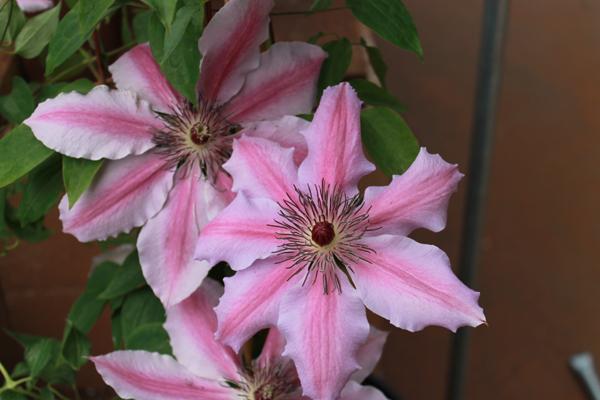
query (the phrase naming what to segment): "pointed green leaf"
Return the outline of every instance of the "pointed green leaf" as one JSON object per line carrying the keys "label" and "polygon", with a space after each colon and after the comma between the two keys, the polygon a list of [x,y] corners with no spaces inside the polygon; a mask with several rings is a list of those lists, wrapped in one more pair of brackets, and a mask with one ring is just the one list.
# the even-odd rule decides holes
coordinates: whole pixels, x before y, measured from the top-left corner
{"label": "pointed green leaf", "polygon": [[137,252],[135,251],[127,257],[122,266],[117,269],[111,281],[103,292],[99,294],[98,298],[106,300],[114,299],[140,288],[145,285],[145,280],[143,276]]}
{"label": "pointed green leaf", "polygon": [[175,11],[177,7],[177,0],[143,0],[146,4],[155,10],[161,22],[165,28],[170,29],[173,18],[175,15]]}
{"label": "pointed green leaf", "polygon": [[72,82],[63,82],[46,85],[42,86],[38,94],[40,102],[45,100],[49,98],[53,98],[61,93],[65,93],[73,91],[83,94],[87,93],[94,88],[95,84],[91,81],[87,79],[78,79]]}
{"label": "pointed green leaf", "polygon": [[15,124],[19,124],[28,117],[35,110],[35,101],[31,90],[24,79],[16,75],[12,80],[12,89],[10,94],[0,97],[0,114],[11,123]]}
{"label": "pointed green leaf", "polygon": [[86,363],[91,350],[91,344],[88,338],[76,328],[69,325],[66,329],[62,344],[61,353],[63,357],[70,367],[76,370],[82,367]]}
{"label": "pointed green leaf", "polygon": [[30,347],[26,348],[25,355],[25,359],[29,368],[32,377],[37,377],[41,375],[42,371],[52,363],[58,356],[60,348],[60,344],[54,339],[44,338],[41,340],[36,342]]}
{"label": "pointed green leaf", "polygon": [[7,1],[0,1],[0,36],[6,26],[6,33],[4,38],[0,38],[0,42],[10,43],[14,41],[18,35],[18,34],[26,22],[25,16],[14,0]]}
{"label": "pointed green leaf", "polygon": [[361,38],[361,43],[365,49],[367,53],[370,63],[382,87],[386,87],[387,66],[378,47],[370,46]]}
{"label": "pointed green leaf", "polygon": [[327,52],[328,56],[323,63],[320,74],[319,81],[319,89],[321,91],[327,87],[339,83],[344,77],[347,70],[350,65],[352,57],[352,46],[347,38],[342,38],[342,39],[325,43],[322,47]]}
{"label": "pointed green leaf", "polygon": [[35,16],[28,20],[16,38],[15,47],[15,52],[25,58],[33,58],[38,56],[47,45],[57,29],[61,7],[60,3],[53,8]]}
{"label": "pointed green leaf", "polygon": [[83,193],[92,183],[95,176],[104,162],[101,160],[96,160],[78,159],[65,156],[63,157],[62,172],[64,185],[69,201],[69,207],[73,206]]}
{"label": "pointed green leaf", "polygon": [[79,24],[80,32],[84,35],[91,30],[94,30],[96,26],[106,14],[114,2],[116,0],[79,0]]}
{"label": "pointed green leaf", "polygon": [[149,323],[151,324],[146,324],[136,327],[132,333],[128,335],[127,350],[142,350],[164,354],[170,354],[172,350],[170,344],[169,337],[164,328],[162,323]]}
{"label": "pointed green leaf", "polygon": [[384,89],[367,80],[361,79],[354,79],[349,81],[349,82],[356,91],[360,99],[365,103],[372,106],[383,106],[388,107],[398,112],[404,112],[405,108],[395,97]]}

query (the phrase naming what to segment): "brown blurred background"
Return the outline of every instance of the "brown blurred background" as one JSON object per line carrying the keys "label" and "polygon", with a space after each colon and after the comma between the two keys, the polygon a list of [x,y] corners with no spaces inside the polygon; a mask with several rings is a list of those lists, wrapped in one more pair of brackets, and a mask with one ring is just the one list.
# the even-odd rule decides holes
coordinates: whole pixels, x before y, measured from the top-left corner
{"label": "brown blurred background", "polygon": [[[600,264],[596,256],[600,243],[600,166],[600,112],[596,109],[600,103],[600,2],[592,0],[531,0],[511,1],[482,254],[476,288],[482,292],[481,300],[490,325],[473,330],[467,379],[467,399],[585,399],[582,391],[566,365],[572,353],[587,350],[600,358]],[[416,22],[425,51],[425,61],[377,39],[389,66],[388,81],[391,90],[409,107],[405,116],[421,143],[451,162],[458,162],[467,176],[483,1],[404,0]],[[32,334],[60,336],[69,306],[83,288],[92,256],[98,252],[96,246],[77,243],[74,237],[58,234],[42,244],[23,244],[0,260],[0,325]],[[451,334],[435,327],[413,335],[393,328],[378,371],[381,377],[406,400],[444,399]],[[274,25],[279,38],[307,39],[297,36],[300,31],[357,31],[348,12],[341,10],[310,17],[274,17]],[[451,203],[448,228],[438,235],[419,231],[415,236],[419,241],[432,242],[448,252],[455,265],[458,259],[466,185],[464,181]],[[93,330],[94,354],[111,350],[109,324],[106,318]],[[4,336],[0,336],[1,360],[16,361],[21,356],[19,348]],[[80,374],[83,386],[100,385],[94,372],[89,367]],[[292,0],[289,8],[303,9],[308,1]],[[351,73],[359,74],[363,66],[358,59]],[[51,224],[58,232],[60,228],[53,214]]]}

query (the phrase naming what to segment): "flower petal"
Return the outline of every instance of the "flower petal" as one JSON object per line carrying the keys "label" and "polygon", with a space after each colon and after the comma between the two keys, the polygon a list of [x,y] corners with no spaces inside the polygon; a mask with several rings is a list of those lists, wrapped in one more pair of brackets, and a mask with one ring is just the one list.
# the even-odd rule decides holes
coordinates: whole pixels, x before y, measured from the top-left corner
{"label": "flower petal", "polygon": [[294,164],[299,165],[307,155],[307,148],[306,141],[300,132],[308,127],[309,122],[301,118],[293,116],[285,116],[279,119],[270,121],[264,121],[244,124],[244,128],[242,134],[253,137],[258,137],[276,142],[283,147],[294,149]]}
{"label": "flower petal", "polygon": [[239,93],[230,100],[224,107],[223,113],[231,121],[237,122],[262,120],[278,118],[285,115],[292,115],[311,112],[313,106],[317,87],[317,81],[322,63],[326,57],[326,53],[318,46],[300,42],[284,42],[274,44],[270,49],[261,55],[260,67],[247,75],[245,84]]}
{"label": "flower petal", "polygon": [[17,4],[22,11],[27,12],[36,12],[45,10],[50,8],[54,5],[52,0],[16,0]]}
{"label": "flower petal", "polygon": [[148,44],[140,44],[125,53],[111,65],[109,66],[109,70],[118,89],[131,91],[150,103],[154,109],[163,112],[170,112],[173,108],[182,103],[183,99],[174,89],[166,79],[160,70],[159,66],[155,60]]}
{"label": "flower petal", "polygon": [[477,303],[479,294],[465,286],[453,273],[448,258],[445,253],[435,246],[421,244],[405,237],[390,235],[383,235],[364,239],[363,243],[373,249],[374,253],[368,256],[371,262],[353,265],[356,286],[366,306],[374,312],[390,320],[393,325],[411,331],[418,331],[429,325],[443,326],[453,331],[462,326],[478,326],[486,321],[482,309]]}
{"label": "flower petal", "polygon": [[324,91],[320,104],[310,125],[303,133],[307,141],[308,149],[308,155],[299,168],[299,181],[303,184],[319,184],[323,180],[327,184],[341,188],[349,194],[355,194],[357,190],[356,186],[360,178],[375,169],[373,165],[364,156],[360,134],[360,111],[361,103],[352,87],[347,83],[343,83],[334,87],[330,87]]}
{"label": "flower petal", "polygon": [[251,265],[255,260],[267,258],[278,247],[279,243],[275,236],[276,228],[271,226],[278,210],[277,204],[268,199],[249,199],[241,192],[230,205],[226,208],[213,220],[202,229],[196,248],[195,258],[199,260],[206,260],[212,265],[224,260],[235,270],[243,269]]}
{"label": "flower petal", "polygon": [[406,235],[416,228],[423,227],[436,232],[445,228],[448,202],[452,193],[456,191],[457,186],[463,175],[459,172],[456,164],[450,164],[446,162],[437,154],[433,155],[427,152],[425,148],[421,148],[419,155],[410,167],[404,174],[394,177],[390,185],[383,187],[368,187],[365,192],[365,207],[370,208],[369,215],[371,224],[378,227],[376,234],[388,233],[400,235]]}
{"label": "flower petal", "polygon": [[217,326],[217,319],[214,310],[223,291],[223,286],[210,279],[206,279],[201,286],[188,298],[172,307],[167,308],[167,318],[165,326],[171,340],[174,355],[180,363],[197,375],[202,377],[221,381],[225,379],[237,379],[237,369],[236,356],[232,351],[216,341],[214,336]]}
{"label": "flower petal", "polygon": [[139,236],[137,245],[139,252],[142,269],[147,281],[166,308],[186,298],[200,285],[212,266],[207,261],[197,261],[193,258],[200,230],[207,223],[207,214],[214,213],[214,209],[223,209],[227,204],[227,199],[207,181],[201,177],[200,169],[194,166],[185,174],[179,174],[164,208],[144,226]]}
{"label": "flower petal", "polygon": [[234,392],[217,382],[199,378],[169,356],[142,351],[117,351],[106,355],[91,358],[96,368],[106,383],[112,387],[121,398],[133,398],[141,400],[161,400],[186,399],[193,400],[210,398],[212,400],[232,400],[236,398]]}
{"label": "flower petal", "polygon": [[25,122],[32,130],[37,139],[53,150],[71,157],[96,160],[102,158],[119,159],[129,155],[141,154],[153,147],[152,136],[153,129],[162,129],[163,123],[152,112],[148,103],[137,98],[134,93],[112,90],[103,85],[96,87],[86,95],[74,92],[61,94],[55,98],[40,103],[34,112]]}
{"label": "flower petal", "polygon": [[269,12],[273,6],[273,0],[229,0],[214,16],[205,29],[199,41],[199,49],[203,56],[199,81],[199,91],[204,100],[211,102],[223,103],[238,93],[244,83],[246,74],[258,67],[260,46],[268,37]]}
{"label": "flower petal", "polygon": [[73,207],[69,209],[67,197],[65,195],[59,204],[60,218],[63,223],[63,230],[74,235],[81,241],[102,240],[123,232],[128,232],[133,228],[142,225],[163,207],[173,183],[173,171],[166,168],[165,161],[160,157],[152,153],[148,153],[140,156],[131,156],[121,160],[107,162],[102,168],[91,187],[85,192]]}
{"label": "flower petal", "polygon": [[370,386],[363,386],[354,381],[350,381],[345,387],[342,392],[339,400],[388,400],[386,396],[382,392],[375,388]]}
{"label": "flower petal", "polygon": [[269,331],[261,352],[257,360],[260,366],[266,367],[273,364],[282,358],[282,354],[285,346],[285,339],[278,329],[274,327],[270,327]]}
{"label": "flower petal", "polygon": [[324,293],[321,279],[317,279],[313,285],[288,287],[280,305],[279,319],[277,325],[284,335],[287,342],[284,355],[293,358],[302,386],[304,395],[321,400],[332,400],[336,399],[354,371],[359,367],[356,356],[361,345],[366,341],[369,331],[369,327],[364,306],[354,290],[345,279],[341,280],[342,292]]}
{"label": "flower petal", "polygon": [[360,369],[352,375],[351,379],[358,383],[362,382],[372,373],[380,358],[389,332],[382,331],[370,325],[370,331],[367,340],[360,348],[357,354],[357,358]]}
{"label": "flower petal", "polygon": [[252,336],[260,330],[275,325],[281,296],[288,286],[288,280],[290,276],[290,271],[285,265],[277,264],[273,257],[265,260],[258,261],[249,268],[237,272],[233,277],[224,279],[225,293],[221,298],[218,306],[215,310],[217,314],[219,323],[216,337],[223,343],[237,350]]}
{"label": "flower petal", "polygon": [[294,148],[285,148],[272,141],[256,137],[243,136],[234,141],[232,156],[222,167],[233,176],[233,192],[244,192],[249,198],[268,198],[277,202],[285,198],[287,193],[292,192],[297,179],[297,168],[293,159]]}

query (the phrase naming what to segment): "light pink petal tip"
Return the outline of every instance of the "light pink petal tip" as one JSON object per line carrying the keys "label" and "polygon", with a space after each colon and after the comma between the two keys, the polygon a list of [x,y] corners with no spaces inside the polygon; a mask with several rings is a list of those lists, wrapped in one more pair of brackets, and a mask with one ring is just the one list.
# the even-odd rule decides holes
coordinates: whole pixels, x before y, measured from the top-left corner
{"label": "light pink petal tip", "polygon": [[155,60],[148,44],[140,44],[125,53],[110,66],[109,70],[118,89],[131,91],[150,103],[154,109],[163,112],[171,112],[171,110],[181,104],[183,100],[166,79],[160,70],[159,66]]}
{"label": "light pink petal tip", "polygon": [[340,400],[388,400],[386,396],[382,392],[375,388],[370,386],[363,386],[354,381],[350,381],[343,390],[339,399]]}
{"label": "light pink petal tip", "polygon": [[200,288],[195,291],[191,296],[174,306],[167,309],[167,317],[165,328],[169,334],[174,355],[180,363],[199,376],[216,380],[236,379],[238,366],[235,360],[235,356],[232,351],[216,341],[214,335],[217,328],[217,319],[213,309],[217,304],[223,290],[221,285],[210,279],[206,279]]}
{"label": "light pink petal tip", "polygon": [[160,156],[150,153],[139,156],[131,156],[120,160],[107,162],[102,168],[91,187],[85,192],[73,207],[69,209],[67,196],[64,196],[59,205],[60,215],[63,225],[63,230],[76,236],[78,240],[85,242],[93,240],[103,240],[142,225],[163,207],[173,183],[173,171],[166,168],[164,160]]}
{"label": "light pink petal tip", "polygon": [[86,95],[74,92],[61,94],[55,98],[40,103],[34,112],[25,122],[32,130],[37,139],[53,150],[71,157],[96,160],[101,158],[118,159],[143,153],[153,147],[152,136],[154,130],[163,128],[163,124],[150,109],[150,105],[131,92],[111,90],[105,86],[98,86]]}
{"label": "light pink petal tip", "polygon": [[37,12],[45,10],[50,8],[54,5],[52,0],[16,0],[17,4],[22,11],[27,12]]}
{"label": "light pink petal tip", "polygon": [[297,179],[297,168],[293,160],[294,148],[285,148],[270,140],[254,137],[243,136],[233,142],[233,152],[231,157],[223,166],[226,171],[230,173],[233,178],[233,191],[245,193],[249,198],[267,198],[277,202],[285,198],[287,193],[293,192],[293,187]]}
{"label": "light pink petal tip", "polygon": [[268,37],[269,12],[273,6],[273,0],[231,0],[216,13],[205,29],[199,41],[199,50],[203,56],[201,66],[200,77],[198,85],[200,94],[206,101],[212,102],[223,103],[238,93],[244,83],[246,74],[258,67],[260,46]]}
{"label": "light pink petal tip", "polygon": [[221,298],[218,306],[215,310],[217,314],[219,323],[217,334],[219,340],[237,350],[253,335],[260,330],[276,324],[280,298],[287,288],[287,281],[291,273],[284,265],[278,264],[272,259],[256,261],[252,267],[236,273],[233,277],[225,279],[225,293]]}
{"label": "light pink petal tip", "polygon": [[369,327],[364,306],[354,290],[346,281],[342,281],[342,293],[324,294],[320,278],[312,285],[302,286],[296,282],[294,288],[287,288],[280,305],[279,319],[277,325],[284,335],[287,342],[284,355],[293,358],[303,389],[303,394],[314,399],[327,400],[335,400],[350,378],[351,374],[359,368],[356,355],[361,345],[366,341],[369,331]]}
{"label": "light pink petal tip", "polygon": [[282,147],[294,149],[294,161],[297,166],[303,161],[307,153],[307,147],[306,142],[303,136],[299,133],[308,127],[309,122],[301,118],[293,116],[286,116],[272,121],[264,121],[244,124],[244,128],[241,134],[253,137],[258,137],[276,142]]}
{"label": "light pink petal tip", "polygon": [[194,167],[184,175],[181,170],[170,193],[165,207],[143,227],[139,236],[137,245],[139,252],[142,269],[147,281],[166,308],[186,298],[197,288],[208,273],[212,265],[205,261],[196,261],[194,257],[195,249],[200,230],[206,224],[205,211],[216,206],[224,207],[226,203],[212,185],[201,177],[199,168]]}
{"label": "light pink petal tip", "polygon": [[478,326],[486,321],[482,309],[478,304],[479,294],[465,286],[453,273],[447,255],[437,247],[418,243],[409,238],[390,235],[383,235],[365,239],[364,243],[376,252],[368,256],[370,262],[354,265],[357,289],[366,306],[375,313],[389,319],[393,325],[411,331],[417,331],[431,325],[441,326],[453,331],[462,326]]}
{"label": "light pink petal tip", "polygon": [[258,358],[258,362],[262,367],[266,367],[273,364],[281,359],[285,346],[285,339],[281,333],[277,328],[271,327],[269,331],[261,352]]}
{"label": "light pink petal tip", "polygon": [[327,54],[318,46],[299,42],[286,42],[275,44],[267,51],[261,55],[260,67],[248,74],[245,84],[240,92],[225,105],[223,112],[228,119],[235,122],[246,121],[253,121],[278,118],[284,115],[293,115],[311,112],[316,94],[317,81],[322,63]]}
{"label": "light pink petal tip", "polygon": [[334,87],[330,87],[324,91],[320,104],[310,125],[303,133],[306,139],[308,147],[308,155],[299,168],[299,179],[301,184],[320,184],[322,180],[327,184],[341,188],[350,194],[354,194],[358,191],[356,186],[360,178],[376,168],[365,158],[362,147],[360,128],[360,111],[361,103],[352,87],[345,82]]}
{"label": "light pink petal tip", "polygon": [[207,399],[218,400],[232,400],[231,391],[220,383],[200,378],[195,375],[169,356],[141,351],[118,351],[106,355],[91,358],[96,368],[106,383],[112,387],[120,397],[126,399],[133,398],[137,399],[170,400],[176,399],[187,400]]}
{"label": "light pink petal tip", "polygon": [[371,224],[378,227],[376,234],[388,233],[406,235],[415,229],[423,227],[436,232],[445,228],[447,209],[450,196],[456,191],[457,186],[463,175],[459,172],[456,164],[450,164],[446,162],[437,154],[429,154],[425,148],[421,148],[418,157],[404,174],[394,177],[390,185],[383,187],[368,187],[365,192],[365,204],[370,210],[369,215]]}
{"label": "light pink petal tip", "polygon": [[278,247],[279,243],[275,236],[276,228],[271,226],[278,210],[277,204],[271,200],[262,198],[249,199],[241,192],[230,205],[226,208],[213,220],[202,229],[196,248],[195,258],[199,260],[206,260],[212,265],[225,260],[233,269],[238,270],[248,267],[256,260],[266,258]]}
{"label": "light pink petal tip", "polygon": [[370,331],[367,340],[360,348],[357,354],[357,361],[361,368],[352,375],[351,379],[359,383],[363,381],[372,373],[380,359],[389,332],[382,331],[370,325]]}

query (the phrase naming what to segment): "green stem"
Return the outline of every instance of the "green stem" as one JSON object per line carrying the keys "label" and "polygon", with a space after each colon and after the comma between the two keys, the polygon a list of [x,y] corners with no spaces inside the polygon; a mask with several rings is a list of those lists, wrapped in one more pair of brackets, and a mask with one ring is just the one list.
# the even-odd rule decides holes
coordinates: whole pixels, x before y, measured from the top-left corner
{"label": "green stem", "polygon": [[10,375],[3,365],[4,364],[0,363],[0,373],[4,379],[5,383],[4,382],[4,387],[12,387],[13,384],[14,386],[14,382],[10,376]]}
{"label": "green stem", "polygon": [[48,385],[49,390],[57,397],[62,400],[69,400],[69,398],[65,396],[53,387],[50,385]]}

